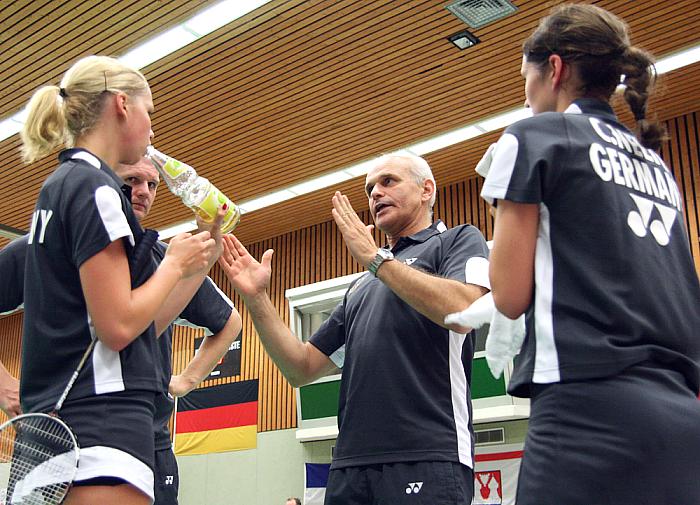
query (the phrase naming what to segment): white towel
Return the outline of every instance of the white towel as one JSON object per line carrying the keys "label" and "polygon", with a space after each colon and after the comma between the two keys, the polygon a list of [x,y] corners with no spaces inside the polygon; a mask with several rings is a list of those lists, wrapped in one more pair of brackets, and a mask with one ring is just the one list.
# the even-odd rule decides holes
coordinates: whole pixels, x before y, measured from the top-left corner
{"label": "white towel", "polygon": [[500,377],[505,367],[520,350],[525,336],[525,319],[524,314],[514,320],[510,319],[498,311],[495,306],[490,292],[475,301],[466,309],[460,312],[450,314],[445,317],[445,324],[458,324],[476,329],[490,322],[489,332],[486,342],[486,355],[487,363],[492,374],[496,378]]}
{"label": "white towel", "polygon": [[492,143],[482,157],[475,167],[475,171],[484,178],[488,175],[493,158],[494,153],[496,145],[496,143]]}

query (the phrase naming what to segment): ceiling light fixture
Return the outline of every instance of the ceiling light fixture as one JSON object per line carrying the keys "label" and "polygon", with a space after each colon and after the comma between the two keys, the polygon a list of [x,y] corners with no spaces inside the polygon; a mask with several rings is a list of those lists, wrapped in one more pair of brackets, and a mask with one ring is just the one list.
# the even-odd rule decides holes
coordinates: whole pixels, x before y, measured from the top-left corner
{"label": "ceiling light fixture", "polygon": [[448,40],[453,44],[459,49],[462,50],[472,47],[480,42],[480,39],[473,34],[467,30],[464,30],[459,32],[448,37]]}

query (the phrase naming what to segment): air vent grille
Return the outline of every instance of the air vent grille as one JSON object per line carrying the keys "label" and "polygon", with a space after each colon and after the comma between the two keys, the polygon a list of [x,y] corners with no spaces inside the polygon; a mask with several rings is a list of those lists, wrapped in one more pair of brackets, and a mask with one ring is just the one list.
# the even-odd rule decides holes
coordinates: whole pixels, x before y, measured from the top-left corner
{"label": "air vent grille", "polygon": [[494,429],[475,430],[475,437],[476,445],[478,446],[504,443],[505,439],[504,428],[492,428]]}
{"label": "air vent grille", "polygon": [[458,0],[445,7],[462,21],[472,28],[479,28],[504,17],[518,10],[509,0]]}

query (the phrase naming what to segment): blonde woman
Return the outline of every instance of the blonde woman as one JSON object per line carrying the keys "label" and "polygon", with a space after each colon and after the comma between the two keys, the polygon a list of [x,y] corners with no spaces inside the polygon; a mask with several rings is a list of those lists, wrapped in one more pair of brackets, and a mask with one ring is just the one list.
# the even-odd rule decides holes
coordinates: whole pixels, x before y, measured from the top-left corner
{"label": "blonde woman", "polygon": [[145,255],[145,270],[136,277],[132,268],[134,247],[144,234],[121,187],[122,182],[109,167],[138,161],[151,141],[152,96],[146,80],[141,73],[109,57],[91,56],[74,63],[59,85],[40,88],[31,99],[27,121],[22,133],[24,159],[30,163],[64,144],[70,147],[60,153],[58,168],[44,181],[35,209],[28,241],[24,292],[25,307],[21,391],[22,408],[25,412],[50,411],[90,342],[96,337],[97,344],[71,391],[60,413],[76,435],[81,449],[81,462],[66,504],[147,504],[153,501],[153,399],[158,387],[155,358],[158,354],[156,337],[181,308],[174,292],[204,273],[218,256],[219,245],[207,231],[174,237],[159,268]]}

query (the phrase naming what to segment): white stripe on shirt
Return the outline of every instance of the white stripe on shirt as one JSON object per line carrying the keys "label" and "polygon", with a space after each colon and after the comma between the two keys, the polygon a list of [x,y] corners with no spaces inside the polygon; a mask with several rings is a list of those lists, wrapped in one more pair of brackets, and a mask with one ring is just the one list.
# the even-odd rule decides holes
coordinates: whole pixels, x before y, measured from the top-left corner
{"label": "white stripe on shirt", "polygon": [[133,235],[121,206],[121,198],[115,189],[109,186],[100,186],[95,191],[95,202],[102,221],[111,241],[113,241],[127,236],[132,247],[135,243]]}
{"label": "white stripe on shirt", "polygon": [[542,384],[547,383],[559,382],[560,376],[558,357],[554,336],[552,306],[554,281],[553,276],[553,257],[550,233],[550,220],[548,208],[542,203],[539,207],[540,213],[538,234],[536,246],[535,267],[535,284],[537,288],[535,292],[535,324],[536,346],[533,382]]}
{"label": "white stripe on shirt", "polygon": [[449,330],[449,358],[450,386],[453,413],[457,438],[457,446],[459,462],[473,469],[472,450],[472,441],[469,426],[470,417],[467,403],[468,393],[468,383],[462,359],[462,351],[466,335]]}

